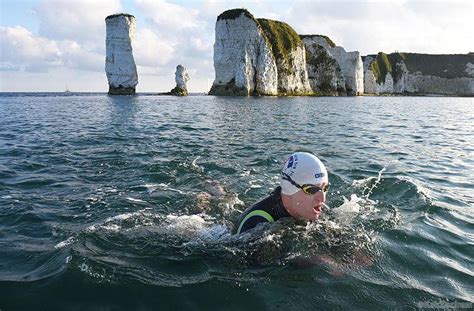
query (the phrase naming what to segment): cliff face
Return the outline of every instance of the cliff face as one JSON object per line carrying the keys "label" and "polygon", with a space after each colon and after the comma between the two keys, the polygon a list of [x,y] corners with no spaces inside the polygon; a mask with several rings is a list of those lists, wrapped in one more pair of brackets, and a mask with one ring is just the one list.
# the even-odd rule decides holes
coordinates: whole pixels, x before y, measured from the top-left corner
{"label": "cliff face", "polygon": [[472,53],[461,55],[437,55],[406,53],[398,53],[386,54],[381,52],[377,55],[367,55],[364,60],[365,82],[365,92],[371,94],[391,93],[455,95],[466,96],[474,96],[474,54]]}
{"label": "cliff face", "polygon": [[267,39],[267,43],[271,45],[273,56],[276,61],[278,77],[278,95],[308,95],[312,93],[306,69],[306,58],[305,47],[298,34],[287,24],[282,22],[265,19],[257,19]]}
{"label": "cliff face", "polygon": [[216,95],[303,95],[311,93],[305,66],[305,51],[302,42],[292,28],[284,23],[261,19],[257,21],[248,11],[241,9],[236,9],[223,12],[218,16],[216,24],[216,37],[214,47],[214,56],[215,80],[209,94]]}
{"label": "cliff face", "polygon": [[257,21],[251,14],[244,10],[232,10],[222,13],[217,19],[215,30],[216,34],[214,48],[214,65],[216,77],[209,94],[214,95],[277,95],[277,70],[276,63],[271,50]]}
{"label": "cliff face", "polygon": [[350,52],[346,52],[343,47],[335,47],[329,51],[338,62],[340,66],[345,79],[346,90],[348,95],[362,95],[364,92],[364,78],[363,63],[359,51]]}
{"label": "cliff face", "polygon": [[343,75],[340,67],[336,59],[329,53],[328,49],[336,46],[334,44],[329,38],[318,35],[300,35],[306,49],[306,66],[310,85],[315,94],[329,96],[346,95],[345,79]]}
{"label": "cliff face", "polygon": [[109,16],[105,19],[106,23],[106,52],[105,69],[109,86],[109,94],[114,95],[128,95],[135,94],[135,88],[138,83],[137,69],[134,61],[132,44],[135,30],[135,17],[127,14],[118,14]]}
{"label": "cliff face", "polygon": [[[364,91],[364,73],[362,60],[359,52],[347,52],[341,47],[335,45],[328,37],[319,35],[301,35],[306,48],[309,53],[307,53],[308,73],[313,80],[312,85],[314,90],[326,90],[322,95],[329,95],[333,93],[352,95],[362,95]],[[331,82],[330,79],[331,74],[333,77]],[[323,53],[323,48],[327,53]]]}

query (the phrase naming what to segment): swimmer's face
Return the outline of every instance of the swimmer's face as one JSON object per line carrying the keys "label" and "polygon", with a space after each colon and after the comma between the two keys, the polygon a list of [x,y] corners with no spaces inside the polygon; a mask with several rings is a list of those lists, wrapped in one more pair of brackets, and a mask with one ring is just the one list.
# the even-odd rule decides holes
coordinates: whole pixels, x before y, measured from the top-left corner
{"label": "swimmer's face", "polygon": [[[326,199],[326,192],[320,191],[312,195],[309,195],[300,190],[292,195],[288,195],[286,200],[285,200],[284,204],[290,215],[298,219],[314,220],[318,219],[322,211],[323,205]],[[315,185],[323,189],[326,184],[327,183],[323,183]]]}

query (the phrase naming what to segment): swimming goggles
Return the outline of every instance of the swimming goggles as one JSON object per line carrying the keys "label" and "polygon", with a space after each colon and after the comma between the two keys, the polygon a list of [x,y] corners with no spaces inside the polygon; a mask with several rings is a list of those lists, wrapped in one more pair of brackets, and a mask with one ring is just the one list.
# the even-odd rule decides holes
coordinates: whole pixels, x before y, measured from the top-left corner
{"label": "swimming goggles", "polygon": [[308,184],[300,185],[293,180],[292,179],[288,174],[284,173],[282,173],[283,177],[281,177],[285,180],[289,181],[291,184],[300,189],[305,193],[309,195],[313,195],[320,191],[327,192],[330,186],[331,185],[327,184],[322,188],[319,187],[311,184]]}

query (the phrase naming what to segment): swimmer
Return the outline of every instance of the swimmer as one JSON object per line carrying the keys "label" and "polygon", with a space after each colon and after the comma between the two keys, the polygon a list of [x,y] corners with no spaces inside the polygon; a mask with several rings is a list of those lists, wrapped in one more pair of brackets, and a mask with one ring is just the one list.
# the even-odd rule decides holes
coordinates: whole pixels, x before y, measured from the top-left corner
{"label": "swimmer", "polygon": [[298,152],[293,154],[288,158],[283,167],[281,173],[280,185],[267,197],[246,209],[239,218],[236,227],[236,233],[239,234],[255,227],[260,223],[268,222],[272,222],[284,217],[291,217],[313,221],[318,219],[321,213],[329,186],[327,170],[324,165],[315,155],[304,152]]}

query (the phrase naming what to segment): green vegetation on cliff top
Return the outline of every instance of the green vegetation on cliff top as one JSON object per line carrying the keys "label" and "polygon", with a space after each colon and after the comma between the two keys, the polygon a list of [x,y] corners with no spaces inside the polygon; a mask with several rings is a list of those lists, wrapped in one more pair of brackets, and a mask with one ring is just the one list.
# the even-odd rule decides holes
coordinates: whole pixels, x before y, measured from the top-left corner
{"label": "green vegetation on cliff top", "polygon": [[110,15],[105,18],[106,20],[112,18],[122,16],[135,18],[136,17],[132,15],[127,13],[118,13],[116,14]]}
{"label": "green vegetation on cliff top", "polygon": [[217,17],[217,21],[222,20],[236,19],[237,18],[242,14],[243,14],[249,18],[255,20],[254,16],[247,10],[243,8],[236,8],[238,9],[233,9],[225,11],[222,13]]}
{"label": "green vegetation on cliff top", "polygon": [[283,59],[287,65],[291,67],[293,66],[292,59],[289,54],[298,48],[303,46],[303,42],[293,28],[286,23],[267,19],[257,19],[262,29],[272,48],[273,53],[276,59]]}
{"label": "green vegetation on cliff top", "polygon": [[299,35],[301,39],[308,38],[316,37],[320,37],[326,40],[326,41],[331,48],[337,47],[336,46],[336,45],[329,37],[324,35],[320,35],[316,34],[317,35]]}
{"label": "green vegetation on cliff top", "polygon": [[294,30],[293,28],[286,23],[267,19],[256,19],[247,9],[239,8],[225,11],[218,16],[217,21],[224,20],[235,19],[243,14],[250,19],[254,20],[263,33],[266,41],[272,50],[275,60],[282,60],[285,65],[285,70],[289,73],[293,72],[292,68],[294,64],[292,62],[292,58],[289,54],[299,47],[303,47],[303,43],[298,34]]}
{"label": "green vegetation on cliff top", "polygon": [[389,60],[386,53],[381,52],[376,56],[376,60],[372,62],[370,66],[373,73],[375,77],[377,83],[380,84],[385,83],[387,73],[391,73],[392,71],[392,65]]}
{"label": "green vegetation on cliff top", "polygon": [[400,53],[403,54],[404,61],[409,72],[420,72],[424,75],[429,75],[447,78],[471,77],[466,71],[466,67],[467,63],[474,64],[474,54],[471,53],[467,54],[444,54],[436,55],[411,53]]}
{"label": "green vegetation on cliff top", "polygon": [[437,55],[431,54],[405,53],[396,53],[386,54],[381,52],[376,55],[367,55],[376,59],[370,66],[378,84],[385,82],[386,74],[391,73],[395,81],[398,81],[402,75],[401,65],[397,65],[403,62],[410,73],[417,73],[425,75],[435,76],[450,79],[455,78],[468,77],[473,78],[466,71],[466,65],[469,63],[474,64],[474,53],[464,54],[441,54]]}

